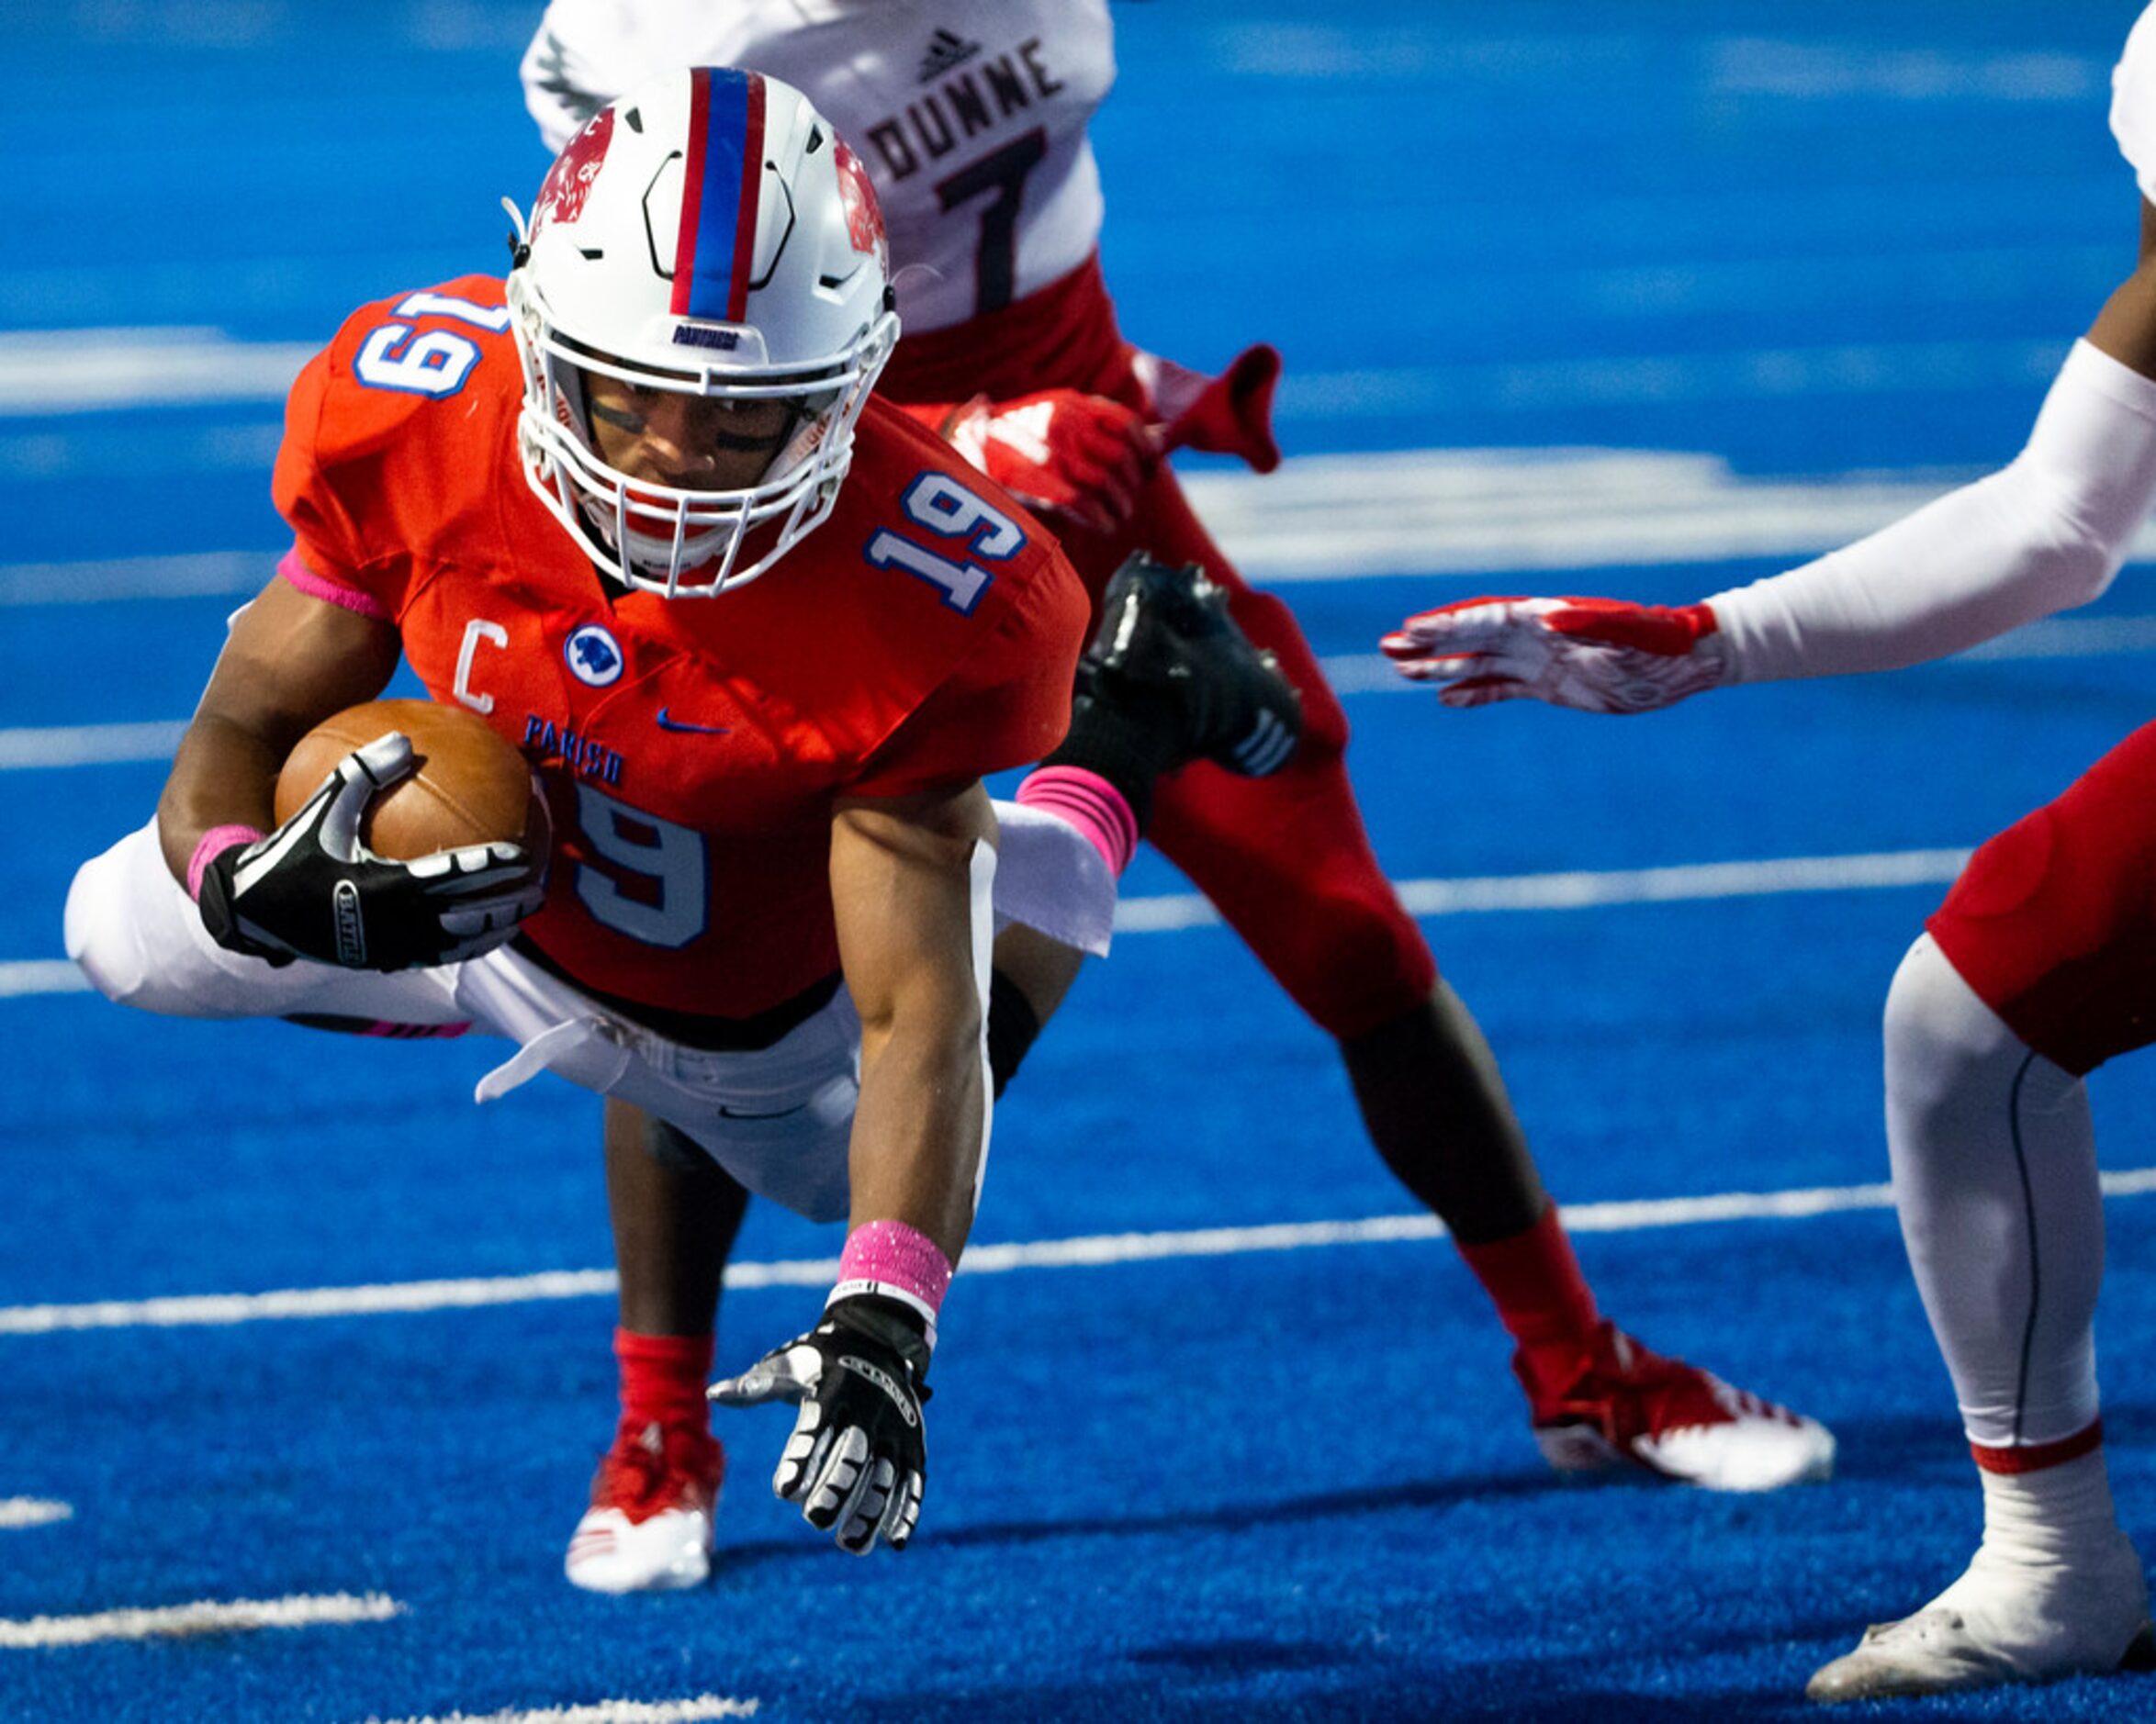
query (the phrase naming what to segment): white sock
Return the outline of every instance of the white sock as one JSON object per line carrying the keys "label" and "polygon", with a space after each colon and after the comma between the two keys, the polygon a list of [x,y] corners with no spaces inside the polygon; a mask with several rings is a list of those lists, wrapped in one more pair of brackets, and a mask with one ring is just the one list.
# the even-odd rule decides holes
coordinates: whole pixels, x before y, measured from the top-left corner
{"label": "white sock", "polygon": [[1980,1566],[2006,1563],[2018,1567],[2067,1567],[2107,1556],[2116,1546],[2120,1531],[2101,1447],[2070,1461],[2027,1472],[2009,1473],[1980,1469],[1985,1506],[1983,1539],[1978,1560]]}

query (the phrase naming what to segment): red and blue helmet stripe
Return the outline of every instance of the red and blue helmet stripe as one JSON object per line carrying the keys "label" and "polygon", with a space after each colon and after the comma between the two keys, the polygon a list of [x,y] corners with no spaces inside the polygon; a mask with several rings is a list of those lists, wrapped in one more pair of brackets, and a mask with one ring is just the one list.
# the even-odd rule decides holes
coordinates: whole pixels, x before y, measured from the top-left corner
{"label": "red and blue helmet stripe", "polygon": [[689,141],[670,308],[675,316],[735,322],[743,321],[753,262],[764,147],[766,93],[762,76],[729,69],[693,69]]}

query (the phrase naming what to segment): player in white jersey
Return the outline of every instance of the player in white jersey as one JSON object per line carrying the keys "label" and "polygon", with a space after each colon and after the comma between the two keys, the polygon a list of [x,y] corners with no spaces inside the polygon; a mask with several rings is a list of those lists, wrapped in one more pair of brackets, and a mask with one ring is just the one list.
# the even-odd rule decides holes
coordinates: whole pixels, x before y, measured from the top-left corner
{"label": "player in white jersey", "polygon": [[[1536,1440],[1559,1470],[1639,1469],[1709,1487],[1767,1489],[1826,1473],[1834,1439],[1818,1425],[1640,1346],[1601,1315],[1536,1170],[1479,1030],[1447,986],[1370,848],[1344,766],[1347,720],[1286,606],[1244,583],[1189,508],[1162,452],[1183,445],[1241,454],[1262,472],[1279,459],[1267,420],[1278,354],[1252,348],[1213,380],[1133,348],[1120,332],[1095,253],[1104,205],[1085,127],[1116,75],[1106,0],[554,0],[522,63],[528,102],[549,144],[558,144],[597,102],[659,66],[692,60],[747,66],[795,83],[828,115],[870,172],[888,224],[903,337],[878,386],[1055,525],[1072,563],[1095,593],[1132,551],[1207,571],[1249,639],[1273,653],[1300,692],[1304,733],[1293,758],[1260,778],[1203,762],[1159,779],[1149,835],[1190,876],[1307,1013],[1338,1043],[1374,1144],[1402,1182],[1440,1215],[1511,1336]],[[626,1332],[706,1339],[714,1288],[663,1248],[623,1260]],[[618,1229],[645,1246],[679,1237],[662,1217],[694,1194],[660,1190],[670,1175],[643,1168],[612,1184]]]}
{"label": "player in white jersey", "polygon": [[[547,148],[557,151],[593,108],[594,98],[677,62],[750,65],[800,87],[836,124],[870,168],[888,229],[906,239],[895,281],[902,327],[910,331],[943,329],[1034,293],[1087,262],[1097,241],[1105,207],[1085,125],[1115,80],[1106,0],[946,0],[930,7],[892,0],[866,7],[840,0],[570,0],[551,5],[522,65],[527,98]],[[863,34],[873,34],[875,50],[862,52]]]}
{"label": "player in white jersey", "polygon": [[[1807,1692],[1823,1701],[1941,1691],[2139,1665],[2155,1656],[2143,1571],[2112,1506],[2102,1445],[2092,1327],[2103,1252],[2103,1213],[2084,1075],[2105,1058],[2156,1040],[2156,724],[2132,733],[2063,794],[1981,847],[1899,968],[1886,1007],[1887,1129],[1897,1210],[1925,1305],[1952,1378],[1985,1498],[1983,1541],[1966,1572],[1934,1600],[1816,1673]],[[1403,670],[1461,707],[1526,696],[1596,712],[1643,711],[1721,685],[1885,669],[1947,655],[2105,591],[2156,498],[2156,6],[2136,22],[2114,77],[2113,129],[2141,190],[2141,257],[2066,360],[2016,460],[1841,552],[1680,610],[1597,599],[1474,599],[1413,617],[1383,644]]]}

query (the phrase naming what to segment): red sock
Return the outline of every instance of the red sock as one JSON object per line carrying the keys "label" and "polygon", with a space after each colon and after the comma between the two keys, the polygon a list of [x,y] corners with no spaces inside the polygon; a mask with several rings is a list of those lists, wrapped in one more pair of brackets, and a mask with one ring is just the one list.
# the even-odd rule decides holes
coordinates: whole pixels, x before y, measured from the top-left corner
{"label": "red sock", "polygon": [[2103,1447],[2104,1433],[2100,1417],[2079,1433],[2049,1443],[2007,1447],[1989,1447],[1971,1442],[1971,1455],[1980,1470],[1999,1474],[2021,1474],[2049,1470],[2080,1458]]}
{"label": "red sock", "polygon": [[1600,1321],[1594,1296],[1584,1279],[1554,1203],[1532,1227],[1508,1237],[1480,1244],[1459,1243],[1458,1249],[1495,1304],[1501,1322],[1525,1357],[1522,1362],[1537,1381],[1567,1377]]}
{"label": "red sock", "polygon": [[624,1421],[671,1423],[707,1418],[705,1389],[714,1358],[714,1336],[643,1336],[617,1327],[612,1345],[620,1365],[620,1395]]}

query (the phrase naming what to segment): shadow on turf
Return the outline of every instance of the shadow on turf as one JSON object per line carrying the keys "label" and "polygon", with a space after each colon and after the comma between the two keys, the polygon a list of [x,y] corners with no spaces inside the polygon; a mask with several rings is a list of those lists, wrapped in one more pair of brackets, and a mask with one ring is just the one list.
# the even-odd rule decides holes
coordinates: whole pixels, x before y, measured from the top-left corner
{"label": "shadow on turf", "polygon": [[[1802,1696],[1805,1676],[1828,1652],[1806,1652],[1760,1682],[1686,1685],[1684,1674],[1708,1643],[1686,1639],[1652,1664],[1627,1660],[1640,1679],[1633,1687],[1596,1679],[1609,1661],[1600,1654],[1565,1654],[1445,1664],[1440,1649],[1427,1662],[1396,1656],[1365,1643],[1349,1646],[1233,1637],[1120,1650],[1115,1658],[1141,1671],[1090,1683],[983,1687],[909,1699],[908,1719],[1052,1718],[1064,1721],[1234,1718],[1241,1724],[1252,1720],[1468,1720],[1472,1724],[1597,1724],[1648,1718],[1690,1724],[1738,1719],[1825,1720],[1880,1717],[2120,1720],[2143,1718],[2156,1678],[2122,1676],[1821,1711]],[[1762,1660],[1800,1637],[1746,1635],[1737,1646]],[[1841,1623],[1830,1638],[1837,1643],[1850,1633]]]}
{"label": "shadow on turf", "polygon": [[[1506,1473],[1427,1479],[1396,1485],[1316,1494],[1249,1505],[1225,1505],[1202,1512],[1169,1512],[1107,1518],[1092,1516],[1063,1521],[1007,1521],[934,1529],[935,1543],[956,1547],[1021,1545],[1068,1538],[1148,1536],[1203,1529],[1235,1532],[1261,1526],[1316,1522],[1365,1515],[1575,1490],[1676,1489],[1638,1474],[1613,1474],[1592,1480],[1566,1479],[1552,1472],[1530,1470]],[[1974,1483],[1958,1427],[1950,1413],[1836,1420],[1836,1478],[1846,1483],[1925,1484]],[[789,1538],[723,1546],[727,1570],[820,1552],[821,1543],[800,1544]],[[2156,1406],[2129,1405],[2105,1408],[2106,1428],[2124,1442],[2156,1443]]]}
{"label": "shadow on turf", "polygon": [[[1232,1532],[1264,1526],[1292,1524],[1501,1498],[1532,1496],[1583,1487],[1550,1472],[1527,1472],[1424,1480],[1377,1488],[1317,1494],[1245,1506],[1225,1505],[1207,1511],[1181,1511],[1106,1518],[1093,1514],[1065,1521],[1007,1521],[936,1529],[933,1541],[938,1546],[963,1547],[1021,1545],[1062,1539],[1186,1534],[1196,1528]],[[721,1546],[721,1560],[727,1572],[769,1560],[789,1560],[824,1553],[821,1541],[806,1544],[790,1538]],[[1634,1481],[1617,1478],[1602,1488],[1623,1488]],[[1642,1479],[1646,1488],[1663,1488]]]}
{"label": "shadow on turf", "polygon": [[[1093,1683],[982,1688],[909,1700],[904,1715],[911,1720],[1049,1718],[1065,1721],[1234,1718],[1237,1721],[1361,1720],[1373,1724],[1398,1719],[1505,1720],[1519,1724],[1582,1724],[1582,1720],[1711,1720],[1821,1718],[1795,1689],[1705,1686],[1687,1692],[1630,1690],[1602,1685],[1553,1691],[1550,1663],[1535,1661],[1499,1662],[1450,1670],[1371,1664],[1369,1649],[1268,1648],[1246,1664],[1218,1663],[1184,1680],[1156,1668],[1139,1675]],[[1356,1663],[1364,1668],[1297,1683],[1294,1674]],[[1252,1691],[1252,1682],[1273,1686],[1276,1692]]]}
{"label": "shadow on turf", "polygon": [[[1006,1521],[935,1529],[934,1542],[951,1547],[994,1547],[1037,1543],[1065,1538],[1129,1537],[1206,1529],[1233,1532],[1268,1525],[1296,1524],[1572,1490],[1672,1489],[1641,1475],[1618,1474],[1586,1482],[1533,1470],[1507,1473],[1428,1479],[1379,1488],[1321,1493],[1249,1505],[1224,1505],[1209,1510],[1103,1518],[1094,1515],[1064,1521]],[[1926,1414],[1836,1420],[1836,1478],[1845,1483],[1967,1484],[1974,1491],[1965,1448],[1952,1415]],[[723,1546],[724,1566],[730,1572],[761,1562],[822,1553],[822,1545],[787,1539]],[[2106,1427],[2126,1443],[2156,1441],[2156,1406],[2129,1405],[2105,1408]]]}

